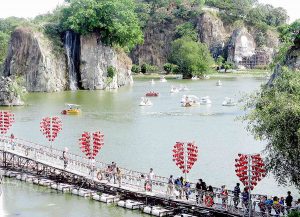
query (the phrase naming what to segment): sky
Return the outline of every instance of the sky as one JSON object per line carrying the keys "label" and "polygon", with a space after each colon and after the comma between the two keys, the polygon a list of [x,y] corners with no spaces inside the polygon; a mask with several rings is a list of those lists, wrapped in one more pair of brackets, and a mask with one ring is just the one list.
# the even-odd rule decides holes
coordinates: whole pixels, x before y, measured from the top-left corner
{"label": "sky", "polygon": [[[53,10],[58,4],[62,4],[65,0],[0,0],[0,18],[5,18],[11,16],[30,18],[32,18],[39,14],[46,13]],[[300,0],[259,0],[259,3],[270,4],[276,7],[282,7],[286,9],[290,18],[290,22],[300,18]]]}

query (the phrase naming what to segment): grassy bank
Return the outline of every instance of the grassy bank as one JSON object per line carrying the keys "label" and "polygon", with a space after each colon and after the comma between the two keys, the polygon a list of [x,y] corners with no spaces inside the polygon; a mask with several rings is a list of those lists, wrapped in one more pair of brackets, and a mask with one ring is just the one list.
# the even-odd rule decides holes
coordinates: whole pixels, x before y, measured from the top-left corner
{"label": "grassy bank", "polygon": [[[225,73],[223,72],[216,72],[208,75],[212,78],[226,78],[245,77],[264,77],[272,72],[269,71],[271,70],[260,70],[255,69],[251,70],[247,70],[231,71]],[[158,79],[161,77],[160,76],[164,75],[166,79],[175,79],[182,75],[176,74],[170,74],[166,75],[161,73],[152,73],[150,74],[133,74],[133,77],[139,79]]]}

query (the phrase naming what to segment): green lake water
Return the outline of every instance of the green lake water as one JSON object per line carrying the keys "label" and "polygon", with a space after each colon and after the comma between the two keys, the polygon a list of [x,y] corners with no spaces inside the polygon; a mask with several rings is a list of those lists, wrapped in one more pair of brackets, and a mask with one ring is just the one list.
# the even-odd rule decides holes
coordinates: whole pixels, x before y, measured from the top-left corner
{"label": "green lake water", "polygon": [[[154,168],[154,173],[165,176],[173,175],[178,177],[181,173],[172,160],[172,147],[176,141],[195,141],[199,148],[199,157],[188,177],[192,181],[202,178],[208,185],[219,186],[226,184],[231,190],[238,180],[235,175],[234,160],[238,153],[257,153],[263,150],[264,142],[257,142],[245,129],[245,124],[235,119],[243,114],[240,105],[233,107],[225,107],[221,105],[225,97],[234,97],[237,101],[245,94],[258,89],[265,80],[257,78],[234,78],[222,80],[223,86],[217,88],[215,79],[194,81],[170,80],[166,83],[157,82],[152,86],[148,80],[137,80],[132,87],[123,87],[115,91],[70,91],[58,93],[31,93],[27,97],[28,106],[12,108],[16,121],[11,130],[17,137],[44,144],[48,144],[39,129],[39,123],[42,117],[56,115],[61,117],[63,121],[63,129],[53,146],[60,148],[68,147],[71,152],[81,154],[78,143],[78,139],[83,131],[102,131],[105,136],[105,144],[98,156],[99,160],[107,162],[115,161],[120,166],[135,170],[148,172],[150,167]],[[72,196],[54,193],[48,190],[27,184],[9,180],[3,187],[3,210],[9,216],[140,216],[140,212],[134,212]],[[259,183],[254,192],[280,196],[286,195],[286,190],[291,190],[296,195],[295,188],[278,186],[272,177],[267,177]],[[199,97],[210,96],[213,105],[186,108],[179,106],[183,94],[192,94]],[[66,103],[81,104],[82,114],[77,116],[64,116],[60,114]],[[153,106],[149,107],[139,107],[140,97],[150,90],[158,91],[161,96],[151,99]],[[177,86],[181,84],[187,86],[191,91],[170,94],[171,85]]]}

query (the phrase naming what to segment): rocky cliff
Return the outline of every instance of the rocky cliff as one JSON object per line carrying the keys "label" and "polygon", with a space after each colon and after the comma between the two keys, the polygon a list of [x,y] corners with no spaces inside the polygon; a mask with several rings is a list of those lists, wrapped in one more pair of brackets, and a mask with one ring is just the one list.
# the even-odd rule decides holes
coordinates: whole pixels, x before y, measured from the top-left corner
{"label": "rocky cliff", "polygon": [[31,92],[38,91],[43,91],[47,92],[60,91],[66,89],[66,62],[64,53],[60,53],[54,52],[52,42],[39,32],[26,28],[17,28],[12,34],[8,54],[4,66],[4,76],[20,76],[24,77],[26,90]]}
{"label": "rocky cliff", "polygon": [[[256,66],[265,66],[269,64],[277,46],[278,46],[278,37],[270,32],[266,33],[266,46],[262,47],[258,47],[255,41],[256,36],[258,33],[255,29],[239,28],[233,29],[232,26],[225,26],[220,18],[213,12],[206,11],[194,18],[194,20],[190,20],[195,26],[199,41],[208,45],[209,48],[213,57],[216,58],[220,55],[222,55],[229,61],[233,62],[238,67],[252,68]],[[166,63],[168,58],[172,41],[176,39],[175,34],[176,26],[186,21],[187,20],[173,19],[170,21],[164,21],[154,24],[150,21],[144,30],[144,44],[136,47],[131,54],[134,63],[139,64],[146,63],[162,67],[163,64]]]}
{"label": "rocky cliff", "polygon": [[[132,66],[131,59],[124,53],[122,51],[118,52],[110,47],[103,45],[100,40],[100,36],[96,34],[92,34],[85,36],[81,36],[80,44],[81,42],[80,59],[81,63],[80,68],[81,80],[81,84],[84,89],[115,89],[121,86],[129,84],[133,82],[131,74],[131,68]],[[111,79],[108,78],[107,73],[107,69],[111,66],[116,69],[116,75]]]}
{"label": "rocky cliff", "polygon": [[203,43],[207,44],[210,49],[211,53],[214,58],[217,58],[218,56],[223,54],[223,51],[226,43],[230,35],[227,34],[223,25],[223,23],[219,18],[212,14],[208,12],[206,12],[199,16],[196,21],[196,27],[198,34],[199,40]]}
{"label": "rocky cliff", "polygon": [[294,44],[289,50],[287,53],[285,61],[285,65],[286,65],[293,70],[298,71],[300,71],[300,36],[300,31],[298,34],[298,38],[295,39]]}
{"label": "rocky cliff", "polygon": [[[18,28],[12,34],[8,54],[4,66],[3,76],[7,77],[14,76],[24,78],[26,90],[30,92],[50,92],[67,90],[69,89],[74,90],[78,88],[89,89],[114,89],[132,83],[131,70],[132,65],[131,61],[124,52],[116,52],[113,48],[105,46],[100,43],[99,36],[95,34],[81,37],[71,32],[66,32],[64,39],[65,47],[55,51],[52,42],[40,32],[27,28]],[[107,68],[112,65],[116,70],[116,75],[111,79],[107,79]]]}

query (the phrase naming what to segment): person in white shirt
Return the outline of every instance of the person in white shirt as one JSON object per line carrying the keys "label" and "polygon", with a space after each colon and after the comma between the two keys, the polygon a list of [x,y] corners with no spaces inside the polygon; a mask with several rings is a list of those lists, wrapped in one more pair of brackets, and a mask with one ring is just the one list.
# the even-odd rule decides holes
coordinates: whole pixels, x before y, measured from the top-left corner
{"label": "person in white shirt", "polygon": [[150,168],[150,171],[148,175],[148,181],[151,188],[150,191],[152,191],[152,183],[155,177],[155,175],[153,171],[153,168]]}

